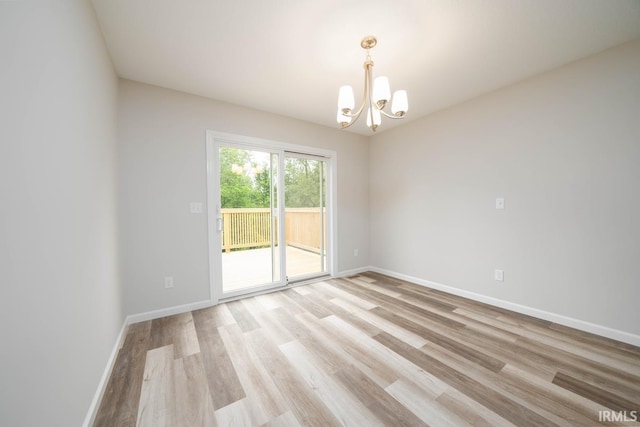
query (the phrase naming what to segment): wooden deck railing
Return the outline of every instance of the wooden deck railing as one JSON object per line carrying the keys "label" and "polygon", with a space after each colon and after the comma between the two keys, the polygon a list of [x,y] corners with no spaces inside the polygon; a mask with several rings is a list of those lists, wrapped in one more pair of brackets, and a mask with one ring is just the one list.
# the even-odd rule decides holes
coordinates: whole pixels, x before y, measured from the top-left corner
{"label": "wooden deck railing", "polygon": [[[269,208],[238,208],[236,209],[222,209],[223,227],[222,247],[226,253],[234,249],[255,248],[270,246],[272,220]],[[327,232],[321,232],[320,227],[321,208],[287,208],[285,218],[285,230],[286,244],[316,252],[320,251],[321,234],[324,248],[326,243],[325,236]],[[322,231],[326,230],[326,222],[325,215],[322,215],[323,219]],[[277,243],[277,230],[274,230],[276,238]]]}
{"label": "wooden deck railing", "polygon": [[[324,208],[286,208],[285,223],[285,230],[286,244],[292,246],[318,253],[320,252],[322,243],[322,248],[326,248],[326,215],[324,215]],[[321,227],[321,219],[322,221],[322,230]]]}
{"label": "wooden deck railing", "polygon": [[271,216],[269,208],[239,208],[235,209],[221,209],[223,220],[223,233],[222,244],[224,252],[228,252],[233,249],[262,247],[270,245],[271,239]]}

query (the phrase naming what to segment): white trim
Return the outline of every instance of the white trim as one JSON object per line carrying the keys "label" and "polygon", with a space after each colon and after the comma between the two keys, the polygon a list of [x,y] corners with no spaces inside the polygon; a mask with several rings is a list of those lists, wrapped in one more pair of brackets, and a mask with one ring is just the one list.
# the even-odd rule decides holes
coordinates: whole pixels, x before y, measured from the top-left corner
{"label": "white trim", "polygon": [[221,279],[218,276],[221,269],[221,259],[213,255],[221,250],[221,243],[216,228],[220,206],[220,202],[217,196],[216,187],[219,187],[219,175],[215,173],[214,165],[219,163],[218,154],[215,145],[213,133],[206,131],[206,168],[207,172],[206,177],[207,199],[207,216],[208,238],[207,252],[209,268],[209,286],[210,300],[211,304],[218,304],[218,293],[216,287]]}
{"label": "white trim", "polygon": [[592,323],[558,314],[487,296],[407,275],[376,267],[370,267],[368,270],[410,282],[419,285],[443,291],[448,293],[491,305],[552,322],[601,336],[633,345],[640,346],[640,336],[623,331]]}
{"label": "white trim", "polygon": [[128,325],[126,318],[116,339],[115,344],[107,361],[106,366],[88,410],[87,414],[83,423],[83,427],[89,427],[94,423],[100,403],[102,400],[107,384],[112,372],[119,350],[122,346],[125,335]]}
{"label": "white trim", "polygon": [[[286,155],[284,151],[277,151],[278,156],[277,177],[276,181],[277,207],[277,240],[280,244],[277,247],[279,262],[279,273],[280,279],[279,284],[273,284],[272,289],[277,289],[281,287],[286,287],[287,283],[287,273],[286,239],[285,198],[285,159]],[[276,247],[273,238],[271,242],[272,252]],[[269,156],[272,157],[274,153],[272,151]],[[270,203],[273,209],[273,200]],[[273,186],[273,177],[271,183]]]}
{"label": "white trim", "polygon": [[205,300],[198,302],[180,305],[141,313],[127,316],[125,320],[126,324],[132,324],[178,314],[186,313],[191,311],[209,307],[213,305],[210,300]]}
{"label": "white trim", "polygon": [[235,145],[240,144],[240,145],[244,144],[252,147],[259,146],[272,148],[286,151],[290,151],[301,154],[309,154],[329,158],[336,157],[336,151],[295,144],[272,140],[228,133],[206,130],[207,139],[212,141],[215,139],[223,142],[230,143]]}
{"label": "white trim", "polygon": [[325,177],[326,181],[325,209],[328,205],[330,209],[330,214],[326,216],[326,244],[329,251],[325,261],[328,275],[335,276],[338,263],[338,241],[337,237],[338,229],[338,208],[337,185],[338,158],[337,153],[333,152],[333,154],[325,164],[327,168]]}
{"label": "white trim", "polygon": [[375,268],[370,266],[365,266],[367,267],[362,267],[354,269],[342,271],[339,272],[335,275],[331,277],[333,278],[339,278],[351,276],[355,275],[369,271],[374,271]]}

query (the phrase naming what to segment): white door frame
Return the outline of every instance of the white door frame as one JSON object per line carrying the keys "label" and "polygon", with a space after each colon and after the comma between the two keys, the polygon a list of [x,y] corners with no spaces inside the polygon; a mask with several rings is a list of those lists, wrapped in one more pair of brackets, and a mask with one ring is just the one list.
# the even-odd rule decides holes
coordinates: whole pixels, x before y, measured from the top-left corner
{"label": "white door frame", "polygon": [[[284,168],[280,169],[280,165],[284,164],[284,157],[287,152],[298,154],[305,154],[322,157],[326,160],[327,170],[326,174],[327,208],[327,271],[333,277],[335,273],[335,261],[337,254],[336,224],[337,186],[336,174],[337,168],[337,153],[334,151],[245,136],[206,130],[207,195],[207,210],[210,283],[210,299],[212,304],[216,304],[223,299],[222,286],[222,254],[221,241],[217,225],[217,207],[221,204],[218,193],[220,186],[218,168],[218,154],[217,146],[224,143],[279,153],[279,179],[283,179]],[[280,185],[278,189],[278,209],[280,218],[284,218],[284,188]],[[286,275],[283,256],[281,260],[281,278]],[[284,234],[284,227],[280,227],[280,233]],[[281,235],[280,242],[284,242],[285,238]],[[261,291],[269,291],[270,287]]]}

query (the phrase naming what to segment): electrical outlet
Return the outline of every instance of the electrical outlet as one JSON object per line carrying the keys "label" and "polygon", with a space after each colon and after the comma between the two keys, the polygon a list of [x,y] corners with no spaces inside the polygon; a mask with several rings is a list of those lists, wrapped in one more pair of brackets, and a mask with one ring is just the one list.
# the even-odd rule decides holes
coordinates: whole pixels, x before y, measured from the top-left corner
{"label": "electrical outlet", "polygon": [[505,199],[503,198],[496,198],[496,209],[501,209],[499,210],[505,209]]}
{"label": "electrical outlet", "polygon": [[174,278],[171,276],[166,276],[164,279],[165,288],[173,288],[174,286]]}
{"label": "electrical outlet", "polygon": [[358,249],[354,249],[354,256],[358,256],[359,255],[359,251]]}
{"label": "electrical outlet", "polygon": [[201,202],[191,202],[190,205],[190,213],[195,214],[199,214],[203,213],[203,203]]}
{"label": "electrical outlet", "polygon": [[504,274],[503,270],[496,269],[494,273],[494,277],[496,281],[504,281]]}

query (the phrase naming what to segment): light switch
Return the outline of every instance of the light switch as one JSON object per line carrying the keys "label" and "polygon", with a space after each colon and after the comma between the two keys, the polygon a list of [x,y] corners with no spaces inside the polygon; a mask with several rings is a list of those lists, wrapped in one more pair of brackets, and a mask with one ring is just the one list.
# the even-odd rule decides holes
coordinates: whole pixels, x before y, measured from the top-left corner
{"label": "light switch", "polygon": [[496,209],[504,209],[505,207],[505,202],[504,198],[496,198]]}
{"label": "light switch", "polygon": [[173,276],[167,276],[164,278],[165,288],[173,288],[174,286],[174,280]]}
{"label": "light switch", "polygon": [[200,214],[203,213],[203,203],[201,202],[191,202],[190,205],[190,213],[196,214]]}

